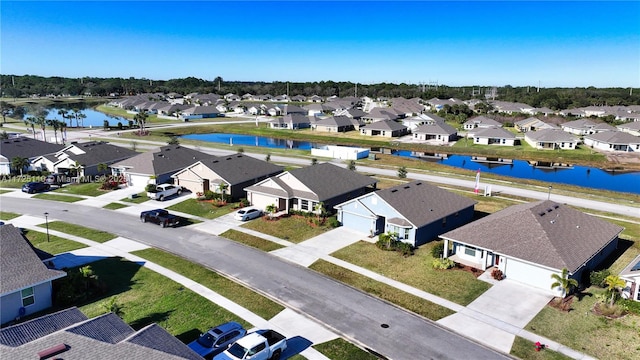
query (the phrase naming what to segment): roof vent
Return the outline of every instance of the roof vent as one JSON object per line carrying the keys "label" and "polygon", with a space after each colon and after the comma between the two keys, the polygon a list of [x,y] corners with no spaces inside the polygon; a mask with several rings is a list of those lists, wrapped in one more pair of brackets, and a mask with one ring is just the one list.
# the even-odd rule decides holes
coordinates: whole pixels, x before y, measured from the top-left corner
{"label": "roof vent", "polygon": [[233,158],[229,157],[227,158],[225,159],[227,160],[231,160]]}
{"label": "roof vent", "polygon": [[414,185],[418,185],[416,186],[422,185],[422,182],[418,182]]}
{"label": "roof vent", "polygon": [[405,189],[409,189],[411,187],[409,186],[404,186],[403,188]]}
{"label": "roof vent", "polygon": [[541,216],[543,216],[547,213],[543,212],[540,212],[539,215]]}
{"label": "roof vent", "polygon": [[555,205],[554,208],[554,209],[558,209],[559,207],[559,205]]}
{"label": "roof vent", "polygon": [[215,160],[211,163],[217,163],[220,161],[217,160]]}
{"label": "roof vent", "polygon": [[68,346],[66,344],[62,343],[41,351],[37,353],[38,356],[40,360],[46,359],[51,357],[60,353],[68,350]]}
{"label": "roof vent", "polygon": [[394,189],[390,191],[393,193],[397,192],[397,189]]}

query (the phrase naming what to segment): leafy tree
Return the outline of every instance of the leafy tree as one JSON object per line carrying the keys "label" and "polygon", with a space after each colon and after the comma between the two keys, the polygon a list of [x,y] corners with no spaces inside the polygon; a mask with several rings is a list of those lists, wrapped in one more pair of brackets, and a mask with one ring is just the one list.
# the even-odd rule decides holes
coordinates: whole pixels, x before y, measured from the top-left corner
{"label": "leafy tree", "polygon": [[407,176],[407,170],[405,166],[401,166],[398,170],[397,176],[400,178],[406,178]]}
{"label": "leafy tree", "polygon": [[551,289],[561,288],[563,292],[563,297],[567,297],[573,287],[577,287],[579,282],[575,279],[569,277],[569,272],[567,268],[563,268],[560,274],[552,274],[551,277],[554,281],[551,285]]}
{"label": "leafy tree", "polygon": [[8,103],[4,101],[0,101],[0,111],[3,119],[3,123],[6,123],[6,116],[10,115],[15,107],[11,104]]}
{"label": "leafy tree", "polygon": [[179,145],[180,143],[178,137],[174,135],[172,135],[167,142],[168,145]]}
{"label": "leafy tree", "polygon": [[270,162],[271,158],[271,154],[269,153],[267,153],[265,157],[265,161],[268,162]]}
{"label": "leafy tree", "polygon": [[110,299],[103,303],[102,302],[102,306],[107,313],[113,313],[119,317],[123,318],[124,314],[123,307],[117,300],[117,296],[112,296]]}
{"label": "leafy tree", "polygon": [[350,160],[348,163],[347,168],[350,170],[355,171],[356,169],[356,162],[354,160]]}
{"label": "leafy tree", "polygon": [[269,214],[269,218],[272,219],[277,209],[277,206],[274,204],[270,204],[266,206],[265,211]]}
{"label": "leafy tree", "polygon": [[626,282],[618,276],[614,275],[610,275],[605,278],[604,282],[607,286],[607,290],[611,295],[609,306],[613,306],[615,302],[615,298],[617,293],[626,286]]}
{"label": "leafy tree", "polygon": [[3,130],[1,134],[0,132],[0,140],[7,140],[9,137],[8,133],[4,130]]}
{"label": "leafy tree", "polygon": [[22,157],[15,157],[11,159],[11,164],[14,169],[20,172],[20,175],[23,175],[23,172],[24,168],[29,166],[30,162],[28,158]]}
{"label": "leafy tree", "polygon": [[227,194],[226,193],[226,192],[228,188],[228,184],[224,182],[221,182],[218,186],[218,190],[221,195],[221,199],[224,201],[226,201]]}
{"label": "leafy tree", "polygon": [[100,173],[102,173],[108,170],[108,165],[104,163],[99,163],[97,166],[97,171]]}
{"label": "leafy tree", "polygon": [[311,161],[311,165],[317,165],[318,161],[316,158],[312,158]]}

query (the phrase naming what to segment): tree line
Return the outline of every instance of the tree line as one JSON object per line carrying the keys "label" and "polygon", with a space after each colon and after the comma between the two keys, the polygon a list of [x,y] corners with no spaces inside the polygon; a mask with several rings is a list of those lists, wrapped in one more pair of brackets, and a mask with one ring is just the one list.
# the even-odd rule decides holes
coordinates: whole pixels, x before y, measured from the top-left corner
{"label": "tree line", "polygon": [[[320,81],[312,82],[288,82],[284,81],[260,82],[225,81],[220,76],[210,81],[193,77],[165,80],[152,80],[144,78],[108,78],[86,77],[80,78],[46,77],[31,75],[0,75],[0,94],[5,97],[49,96],[75,96],[86,95],[107,97],[133,95],[145,93],[169,93],[174,92],[184,95],[191,93],[216,93],[222,95],[229,93],[240,95],[248,93],[256,95],[301,95],[305,96],[318,95],[324,97],[334,96],[343,97],[352,96],[385,97],[390,98],[397,97],[430,99],[435,97],[442,99],[454,98],[465,100],[474,98],[485,99],[485,91],[491,89],[474,86],[464,86],[456,87],[444,85],[427,87],[422,85],[401,83],[358,84],[351,82]],[[508,86],[497,87],[496,100],[525,103],[535,107],[545,107],[555,110],[589,106],[623,106],[640,104],[640,89],[618,88],[539,88],[524,86],[516,87]]]}

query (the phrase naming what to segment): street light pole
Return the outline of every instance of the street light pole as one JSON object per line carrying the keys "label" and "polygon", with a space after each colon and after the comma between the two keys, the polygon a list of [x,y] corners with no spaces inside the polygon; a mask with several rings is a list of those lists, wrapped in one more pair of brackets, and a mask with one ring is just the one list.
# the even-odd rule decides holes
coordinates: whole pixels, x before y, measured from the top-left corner
{"label": "street light pole", "polygon": [[44,213],[46,225],[47,238],[47,242],[50,242],[49,230],[48,225],[48,212],[46,212]]}
{"label": "street light pole", "polygon": [[549,186],[548,189],[548,199],[546,200],[550,200],[550,193],[551,195],[552,186]]}

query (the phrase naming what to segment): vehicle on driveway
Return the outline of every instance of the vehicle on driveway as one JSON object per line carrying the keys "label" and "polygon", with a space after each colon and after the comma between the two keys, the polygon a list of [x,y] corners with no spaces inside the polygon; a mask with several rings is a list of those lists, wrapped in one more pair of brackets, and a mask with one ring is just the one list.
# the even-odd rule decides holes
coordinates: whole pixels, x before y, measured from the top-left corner
{"label": "vehicle on driveway", "polygon": [[234,215],[234,219],[241,221],[245,221],[257,218],[261,216],[262,216],[263,212],[260,210],[255,208],[249,207],[238,210]]}
{"label": "vehicle on driveway", "polygon": [[210,329],[199,337],[199,338],[188,344],[188,347],[204,358],[210,358],[224,351],[233,343],[246,335],[247,331],[238,322],[228,322]]}
{"label": "vehicle on driveway", "polygon": [[22,192],[26,192],[27,193],[32,194],[40,192],[47,191],[50,189],[50,185],[43,182],[27,182],[29,183],[25,183],[22,187]]}
{"label": "vehicle on driveway", "polygon": [[279,360],[281,356],[287,348],[287,341],[285,337],[279,333],[273,330],[257,330],[238,340],[225,351],[215,357],[214,360],[242,360],[246,359],[259,360]]}
{"label": "vehicle on driveway", "polygon": [[63,180],[65,176],[61,174],[53,173],[51,173],[45,177],[44,183],[51,185],[61,186],[64,182]]}
{"label": "vehicle on driveway", "polygon": [[180,186],[169,184],[160,184],[155,187],[155,189],[151,189],[147,191],[147,196],[152,199],[162,201],[169,197],[176,195],[180,195],[184,189]]}
{"label": "vehicle on driveway", "polygon": [[180,223],[180,219],[178,216],[171,214],[165,209],[155,209],[141,212],[140,217],[140,221],[144,223],[149,222],[155,223],[161,225],[163,228],[171,226],[175,226]]}

